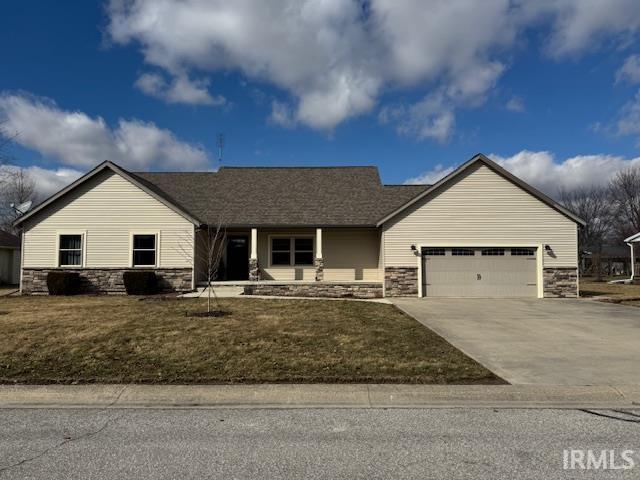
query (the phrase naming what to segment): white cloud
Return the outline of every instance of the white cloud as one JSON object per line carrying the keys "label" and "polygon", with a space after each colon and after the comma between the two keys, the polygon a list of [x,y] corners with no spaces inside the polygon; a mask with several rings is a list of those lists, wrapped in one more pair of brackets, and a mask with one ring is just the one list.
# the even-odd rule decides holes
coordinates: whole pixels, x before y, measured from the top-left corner
{"label": "white cloud", "polygon": [[36,191],[36,201],[40,201],[48,197],[54,193],[65,187],[81,176],[83,172],[73,169],[66,168],[48,169],[37,166],[20,167],[16,165],[2,165],[1,170],[9,171],[22,168],[35,183]]}
{"label": "white cloud", "polygon": [[525,111],[525,107],[524,102],[522,98],[517,96],[513,96],[506,102],[505,107],[508,110],[514,112],[520,113]]}
{"label": "white cloud", "polygon": [[541,22],[549,22],[551,31],[546,47],[547,52],[550,56],[558,58],[578,55],[591,50],[597,50],[608,42],[612,43],[617,46],[625,46],[632,42],[640,28],[640,11],[637,0],[542,0],[530,2],[521,1],[521,21],[526,24]]}
{"label": "white cloud", "polygon": [[616,173],[633,165],[640,165],[640,157],[629,159],[618,156],[601,154],[597,155],[579,155],[557,161],[554,155],[547,151],[532,151],[524,150],[506,158],[495,153],[488,156],[494,160],[510,172],[546,193],[554,197],[561,188],[572,189],[578,187],[596,185],[605,185]]}
{"label": "white cloud", "polygon": [[617,134],[622,135],[640,135],[640,91],[638,91],[633,99],[623,106],[619,114],[615,129]]}
{"label": "white cloud", "polygon": [[640,55],[630,55],[626,60],[622,67],[616,72],[616,83],[625,81],[633,84],[636,83],[640,83]]}
{"label": "white cloud", "polygon": [[207,169],[208,155],[202,147],[181,141],[169,130],[158,128],[155,124],[135,119],[127,120],[119,119],[116,128],[110,128],[102,117],[91,117],[83,112],[62,110],[52,100],[35,97],[23,94],[5,94],[0,95],[0,115],[6,119],[5,127],[9,131],[18,133],[15,142],[25,147],[35,150],[48,157],[52,157],[69,166],[82,169],[94,166],[101,161],[108,159],[134,170],[143,170],[151,168],[184,170]]}
{"label": "white cloud", "polygon": [[436,92],[428,95],[419,102],[409,106],[400,104],[384,107],[377,116],[382,124],[395,123],[398,134],[414,137],[418,139],[431,139],[443,143],[449,139],[455,126],[455,116],[452,104],[443,92]]}
{"label": "white cloud", "polygon": [[213,96],[209,93],[208,88],[210,82],[206,79],[194,80],[189,79],[186,75],[179,75],[174,77],[169,84],[162,75],[155,73],[144,73],[135,81],[135,86],[144,93],[150,96],[161,99],[169,103],[174,104],[179,103],[193,105],[199,105],[220,106],[226,104],[226,99],[222,96]]}
{"label": "white cloud", "polygon": [[273,100],[271,114],[269,118],[269,122],[286,128],[290,128],[295,125],[295,121],[293,117],[293,113],[289,105],[283,102]]}
{"label": "white cloud", "polygon": [[424,185],[422,184],[432,185],[439,181],[439,180],[453,172],[454,167],[445,167],[441,164],[437,164],[433,169],[423,173],[419,176],[407,179],[404,183],[409,185],[413,184]]}
{"label": "white cloud", "polygon": [[[640,21],[640,11],[635,0],[541,0],[534,2],[502,0],[404,0],[371,0],[367,2],[335,0],[272,0],[267,2],[211,0],[111,0],[107,9],[109,38],[117,44],[138,43],[147,63],[163,69],[175,78],[190,71],[206,72],[237,71],[249,78],[270,83],[284,90],[296,100],[284,125],[300,123],[319,129],[331,129],[348,118],[369,112],[375,107],[382,92],[391,89],[422,88],[428,100],[435,94],[442,96],[443,115],[427,114],[426,129],[412,128],[416,135],[440,140],[454,123],[456,109],[479,106],[507,67],[507,60],[521,33],[534,26],[550,28],[549,52],[556,57],[579,54],[610,41],[619,45],[635,35]],[[150,90],[163,89],[153,80]],[[271,121],[277,121],[279,112],[274,109]]]}

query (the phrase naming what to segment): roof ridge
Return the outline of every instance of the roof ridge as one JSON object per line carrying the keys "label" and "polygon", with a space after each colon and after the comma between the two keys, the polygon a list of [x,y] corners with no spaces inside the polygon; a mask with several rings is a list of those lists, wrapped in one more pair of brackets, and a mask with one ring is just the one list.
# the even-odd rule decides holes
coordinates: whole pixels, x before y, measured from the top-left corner
{"label": "roof ridge", "polygon": [[219,170],[226,169],[354,169],[359,168],[378,169],[378,167],[374,165],[350,165],[348,166],[221,166]]}

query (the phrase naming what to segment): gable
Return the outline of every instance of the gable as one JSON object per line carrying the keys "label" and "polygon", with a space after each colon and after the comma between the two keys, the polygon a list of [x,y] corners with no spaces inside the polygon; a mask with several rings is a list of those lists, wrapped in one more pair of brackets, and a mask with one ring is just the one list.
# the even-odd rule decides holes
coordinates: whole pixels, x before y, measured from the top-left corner
{"label": "gable", "polygon": [[72,224],[78,226],[96,223],[101,223],[105,225],[116,223],[129,223],[130,219],[140,219],[140,217],[165,219],[175,217],[183,219],[178,213],[138,187],[119,175],[109,170],[104,170],[84,182],[42,210],[34,213],[32,217],[23,221],[27,230],[38,224],[45,223],[53,223],[63,226]]}
{"label": "gable", "polygon": [[424,243],[450,245],[454,244],[501,245],[508,243],[515,245],[531,245],[550,244],[554,252],[544,257],[545,265],[562,266],[575,266],[577,259],[577,226],[574,221],[534,196],[484,164],[477,163],[455,177],[443,188],[431,192],[403,210],[383,225],[385,244],[385,261],[387,265],[412,265],[416,262],[409,245]]}
{"label": "gable", "polygon": [[447,188],[461,176],[478,167],[478,165],[483,165],[515,186],[528,193],[540,202],[555,210],[577,224],[585,226],[586,222],[555,201],[509,172],[482,154],[478,154],[467,162],[426,190],[380,220],[377,225],[380,226],[391,219],[410,206],[428,196]]}
{"label": "gable", "polygon": [[17,226],[37,216],[40,217],[44,211],[49,209],[64,200],[67,200],[82,187],[86,188],[89,183],[94,177],[102,175],[107,172],[117,175],[134,187],[144,192],[180,215],[195,225],[199,225],[200,222],[171,199],[166,197],[165,194],[157,189],[152,185],[147,184],[143,181],[109,161],[105,161],[77,180],[39,204],[32,210],[14,221],[14,225]]}

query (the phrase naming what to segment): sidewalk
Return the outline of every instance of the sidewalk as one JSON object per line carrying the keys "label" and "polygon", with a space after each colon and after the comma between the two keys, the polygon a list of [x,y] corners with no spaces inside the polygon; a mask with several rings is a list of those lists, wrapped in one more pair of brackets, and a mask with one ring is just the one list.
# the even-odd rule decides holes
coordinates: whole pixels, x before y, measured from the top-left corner
{"label": "sidewalk", "polygon": [[529,385],[469,386],[457,385],[329,384],[265,384],[261,385],[40,385],[0,385],[0,408],[35,408],[39,407],[58,408],[76,407],[87,408],[333,408],[581,408],[613,408],[640,409],[640,386],[551,386]]}

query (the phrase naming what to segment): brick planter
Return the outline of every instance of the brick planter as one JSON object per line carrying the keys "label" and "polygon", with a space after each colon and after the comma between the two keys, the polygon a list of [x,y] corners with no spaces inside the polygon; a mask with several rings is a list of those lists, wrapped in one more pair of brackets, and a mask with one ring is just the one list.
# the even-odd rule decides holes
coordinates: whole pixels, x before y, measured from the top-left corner
{"label": "brick planter", "polygon": [[[49,271],[72,271],[80,274],[81,288],[82,293],[106,293],[125,294],[123,279],[123,273],[128,270],[137,270],[139,269],[106,268],[61,269],[42,268],[44,269],[23,269],[22,286],[22,292],[26,294],[44,294],[48,293],[46,278]],[[161,292],[183,292],[192,290],[192,268],[160,268],[154,270],[158,278],[158,287]]]}
{"label": "brick planter", "polygon": [[417,296],[418,292],[418,271],[417,267],[385,267],[385,296],[391,297],[396,296]]}

